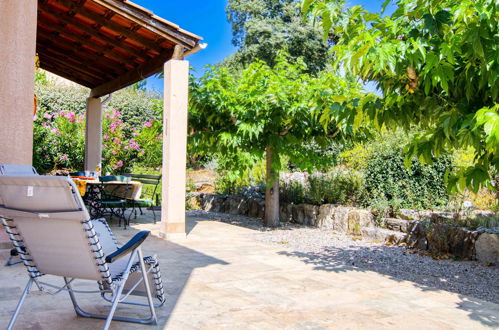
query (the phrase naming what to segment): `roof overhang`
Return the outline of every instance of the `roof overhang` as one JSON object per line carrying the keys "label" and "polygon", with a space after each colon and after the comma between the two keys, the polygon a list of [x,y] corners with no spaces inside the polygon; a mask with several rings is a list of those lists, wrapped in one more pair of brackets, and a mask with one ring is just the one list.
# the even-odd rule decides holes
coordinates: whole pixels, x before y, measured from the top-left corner
{"label": "roof overhang", "polygon": [[155,15],[150,11],[127,0],[38,0],[37,49],[41,68],[92,89],[91,96],[100,97],[144,79],[161,71],[165,62],[173,58],[182,58],[183,54],[192,53],[200,48],[202,38],[182,29],[177,25]]}

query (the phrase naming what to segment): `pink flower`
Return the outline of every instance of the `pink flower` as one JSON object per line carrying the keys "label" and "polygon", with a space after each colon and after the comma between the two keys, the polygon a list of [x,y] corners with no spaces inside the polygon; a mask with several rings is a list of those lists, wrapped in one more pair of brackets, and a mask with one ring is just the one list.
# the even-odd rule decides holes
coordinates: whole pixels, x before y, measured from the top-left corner
{"label": "pink flower", "polygon": [[131,134],[135,137],[139,135],[138,133],[133,133]]}
{"label": "pink flower", "polygon": [[117,109],[114,109],[113,112],[113,118],[115,118],[115,119],[120,117],[121,114],[120,113]]}
{"label": "pink flower", "polygon": [[54,114],[53,115],[54,120],[55,119],[59,117],[60,116],[56,113]]}
{"label": "pink flower", "polygon": [[110,114],[105,114],[105,118],[108,119],[111,117]]}
{"label": "pink flower", "polygon": [[70,122],[74,122],[75,120],[75,113],[70,111],[67,115],[67,117]]}
{"label": "pink flower", "polygon": [[131,131],[135,131],[137,129],[135,128],[131,128]]}
{"label": "pink flower", "polygon": [[152,121],[148,121],[143,125],[146,127],[151,127],[152,125]]}
{"label": "pink flower", "polygon": [[129,149],[129,146],[125,146],[124,148],[125,150]]}
{"label": "pink flower", "polygon": [[115,151],[114,149],[112,152],[113,155],[116,155],[117,153],[116,149]]}
{"label": "pink flower", "polygon": [[58,131],[58,129],[56,128],[52,128],[51,131],[51,133],[56,134]]}
{"label": "pink flower", "polygon": [[143,150],[139,153],[142,155],[146,154],[145,153],[145,151]]}
{"label": "pink flower", "polygon": [[116,136],[113,140],[113,141],[115,144],[119,144],[120,142],[120,141]]}
{"label": "pink flower", "polygon": [[68,156],[66,155],[61,155],[60,158],[62,160],[67,160],[68,158]]}
{"label": "pink flower", "polygon": [[101,157],[101,160],[104,161],[104,157]]}
{"label": "pink flower", "polygon": [[50,127],[46,122],[42,122],[42,126],[48,128],[46,127]]}
{"label": "pink flower", "polygon": [[57,131],[57,135],[59,135],[59,136],[63,134],[59,131]]}
{"label": "pink flower", "polygon": [[118,166],[121,167],[123,166],[123,161],[121,160],[120,159],[117,163]]}
{"label": "pink flower", "polygon": [[110,129],[113,133],[115,131],[118,125],[118,123],[116,122],[112,122],[110,125]]}
{"label": "pink flower", "polygon": [[115,164],[112,168],[114,169],[114,170],[118,168]]}
{"label": "pink flower", "polygon": [[106,134],[104,137],[104,140],[108,140],[109,138],[108,134],[107,136]]}
{"label": "pink flower", "polygon": [[48,120],[49,120],[53,117],[48,113],[45,113],[43,117]]}
{"label": "pink flower", "polygon": [[60,116],[63,117],[67,116],[66,115],[64,112],[60,112]]}
{"label": "pink flower", "polygon": [[76,119],[76,123],[81,123],[83,121],[84,117],[83,116],[79,116],[77,120]]}
{"label": "pink flower", "polygon": [[36,114],[33,116],[33,121],[36,121],[38,118]]}

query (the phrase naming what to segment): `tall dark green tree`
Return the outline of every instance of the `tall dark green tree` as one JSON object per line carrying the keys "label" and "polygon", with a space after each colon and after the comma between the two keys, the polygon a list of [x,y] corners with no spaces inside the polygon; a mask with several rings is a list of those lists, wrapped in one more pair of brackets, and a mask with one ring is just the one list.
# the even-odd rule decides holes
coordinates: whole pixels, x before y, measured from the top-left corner
{"label": "tall dark green tree", "polygon": [[328,60],[328,45],[322,37],[322,31],[311,23],[304,23],[297,5],[299,1],[293,0],[229,0],[227,8],[228,21],[232,24],[233,36],[232,42],[239,49],[236,53],[224,61],[224,65],[233,68],[244,68],[256,59],[260,59],[270,66],[274,66],[277,54],[281,50],[286,49],[293,58],[302,57],[307,66],[307,72],[316,73],[324,69]]}

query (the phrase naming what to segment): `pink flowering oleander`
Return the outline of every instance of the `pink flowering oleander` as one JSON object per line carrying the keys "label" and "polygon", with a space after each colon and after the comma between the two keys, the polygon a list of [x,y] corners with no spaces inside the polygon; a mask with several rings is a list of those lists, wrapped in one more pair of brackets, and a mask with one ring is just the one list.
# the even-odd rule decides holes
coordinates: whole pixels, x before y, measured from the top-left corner
{"label": "pink flowering oleander", "polygon": [[117,153],[116,149],[115,151],[114,149],[112,152],[113,155],[116,155]]}
{"label": "pink flowering oleander", "polygon": [[152,121],[149,121],[145,123],[144,126],[147,127],[151,127],[152,125]]}
{"label": "pink flowering oleander", "polygon": [[67,116],[66,115],[64,112],[60,112],[60,116],[63,117]]}
{"label": "pink flowering oleander", "polygon": [[58,131],[58,129],[56,128],[52,128],[51,131],[51,133],[56,134]]}
{"label": "pink flowering oleander", "polygon": [[120,113],[117,109],[114,109],[113,112],[113,118],[119,118],[121,114]]}
{"label": "pink flowering oleander", "polygon": [[115,170],[118,168],[115,164],[112,168]]}
{"label": "pink flowering oleander", "polygon": [[52,117],[50,114],[46,113],[43,115],[44,118],[50,120]]}
{"label": "pink flowering oleander", "polygon": [[121,160],[120,159],[117,163],[118,166],[121,167],[123,166],[123,161]]}
{"label": "pink flowering oleander", "polygon": [[131,134],[135,137],[139,135],[138,133],[133,133]]}
{"label": "pink flowering oleander", "polygon": [[110,114],[105,114],[105,118],[107,119],[111,118]]}
{"label": "pink flowering oleander", "polygon": [[124,148],[125,150],[129,149],[129,146],[125,146]]}
{"label": "pink flowering oleander", "polygon": [[107,136],[106,134],[104,137],[104,140],[108,140],[109,138],[108,134]]}
{"label": "pink flowering oleander", "polygon": [[119,144],[120,142],[120,141],[116,136],[113,140],[114,143]]}
{"label": "pink flowering oleander", "polygon": [[66,155],[61,155],[60,158],[62,160],[67,160],[68,158],[68,156]]}
{"label": "pink flowering oleander", "polygon": [[70,111],[69,113],[68,111],[67,117],[70,122],[74,122],[75,120],[75,113]]}

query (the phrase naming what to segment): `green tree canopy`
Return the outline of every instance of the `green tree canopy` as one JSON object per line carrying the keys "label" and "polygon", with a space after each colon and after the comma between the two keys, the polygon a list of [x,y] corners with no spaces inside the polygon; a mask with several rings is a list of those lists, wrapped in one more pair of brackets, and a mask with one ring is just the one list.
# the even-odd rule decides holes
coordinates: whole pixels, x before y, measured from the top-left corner
{"label": "green tree canopy", "polygon": [[227,14],[233,30],[233,44],[239,48],[237,52],[224,61],[225,65],[234,68],[239,68],[247,66],[257,58],[264,61],[270,66],[274,65],[277,54],[280,50],[287,49],[293,58],[303,57],[309,72],[316,73],[324,69],[327,63],[328,47],[322,38],[321,30],[310,23],[304,24],[299,11],[297,0],[229,0],[227,8]]}
{"label": "green tree canopy", "polygon": [[422,162],[431,163],[432,158],[451,152],[455,148],[473,147],[475,164],[449,180],[451,189],[468,187],[477,190],[481,185],[490,183],[491,175],[497,174],[499,167],[499,146],[498,65],[499,43],[497,1],[491,0],[394,0],[395,11],[389,16],[369,12],[360,6],[346,8],[343,0],[302,0],[302,10],[322,26],[326,35],[334,34],[340,38],[334,49],[336,66],[343,66],[346,72],[353,73],[363,81],[375,81],[383,96],[365,98],[363,109],[365,114],[377,127],[405,127],[416,126],[423,131],[415,137],[407,150],[407,160],[416,154]]}
{"label": "green tree canopy", "polygon": [[[263,158],[267,158],[267,182],[266,203],[274,199],[270,206],[266,208],[266,224],[275,226],[278,222],[278,173],[283,167],[282,160],[284,156],[301,169],[312,170],[324,166],[325,159],[317,146],[325,148],[329,147],[332,139],[341,140],[355,135],[362,136],[364,129],[357,125],[363,121],[356,115],[358,102],[354,101],[347,104],[346,100],[355,100],[358,96],[358,85],[325,71],[317,77],[306,73],[306,67],[302,60],[295,61],[284,55],[279,55],[273,68],[262,61],[255,61],[239,75],[232,74],[229,69],[212,67],[203,78],[192,83],[189,118],[191,129],[190,144],[195,152],[215,155],[221,160],[220,165],[238,175]],[[277,209],[277,215],[272,216],[267,213]]]}

